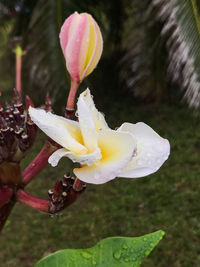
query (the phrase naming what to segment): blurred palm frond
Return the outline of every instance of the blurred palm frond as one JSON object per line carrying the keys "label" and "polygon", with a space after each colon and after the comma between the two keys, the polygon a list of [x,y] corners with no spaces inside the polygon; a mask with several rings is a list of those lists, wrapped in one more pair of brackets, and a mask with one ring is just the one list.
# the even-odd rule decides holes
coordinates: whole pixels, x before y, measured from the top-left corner
{"label": "blurred palm frond", "polygon": [[184,91],[184,97],[187,101],[190,106],[197,108],[200,104],[200,16],[199,3],[195,0],[178,0],[174,1],[160,0],[155,0],[151,3],[158,9],[158,16],[157,18],[163,21],[163,27],[160,35],[167,37],[167,41],[166,44],[168,52],[169,62],[168,70],[173,80],[178,82]]}
{"label": "blurred palm frond", "polygon": [[[126,48],[125,56],[122,61],[124,65],[124,72],[122,76],[126,82],[127,86],[133,90],[135,94],[143,95],[151,93],[153,88],[157,89],[153,92],[158,98],[159,92],[159,88],[166,88],[168,81],[176,82],[184,92],[184,98],[190,106],[197,108],[200,104],[200,4],[195,0],[154,0],[150,1],[146,1],[146,10],[141,17],[138,17],[139,12],[136,12],[135,20],[137,21],[132,29],[132,35],[131,40]],[[144,9],[144,2],[142,6]]]}
{"label": "blurred palm frond", "polygon": [[47,91],[49,91],[54,99],[56,95],[58,99],[62,90],[68,86],[66,76],[66,71],[65,64],[60,47],[59,41],[59,37],[60,25],[62,18],[60,13],[61,11],[59,7],[60,1],[45,1],[38,0],[36,6],[32,12],[30,21],[28,26],[26,39],[27,51],[28,51],[24,59],[25,69],[28,71],[25,71],[26,76],[24,80],[29,91],[38,103],[41,98],[41,102],[42,102]]}

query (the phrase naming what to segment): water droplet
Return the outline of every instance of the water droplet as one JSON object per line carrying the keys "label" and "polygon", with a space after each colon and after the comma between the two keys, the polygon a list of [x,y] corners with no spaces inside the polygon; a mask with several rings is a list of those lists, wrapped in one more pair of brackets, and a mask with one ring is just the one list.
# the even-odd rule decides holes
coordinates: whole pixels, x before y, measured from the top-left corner
{"label": "water droplet", "polygon": [[145,256],[148,256],[150,253],[150,251],[148,250],[146,251],[145,252]]}
{"label": "water droplet", "polygon": [[150,160],[146,163],[149,165],[153,164],[152,163]]}
{"label": "water droplet", "polygon": [[147,157],[151,157],[151,153],[148,152],[147,155]]}
{"label": "water droplet", "polygon": [[154,246],[154,243],[150,243],[150,247],[154,248],[155,244]]}
{"label": "water droplet", "polygon": [[159,160],[158,158],[156,162],[159,164],[161,162],[160,158]]}
{"label": "water droplet", "polygon": [[95,259],[92,260],[92,265],[95,266],[96,266],[97,263]]}
{"label": "water droplet", "polygon": [[124,249],[128,249],[128,246],[125,244],[123,244],[122,248]]}
{"label": "water droplet", "polygon": [[90,259],[92,256],[90,252],[86,251],[82,251],[81,254],[85,259]]}
{"label": "water droplet", "polygon": [[121,250],[116,250],[118,251],[115,251],[113,255],[115,259],[119,260],[121,256],[121,252],[122,254]]}
{"label": "water droplet", "polygon": [[143,163],[143,161],[142,160],[138,160],[137,163],[140,167]]}

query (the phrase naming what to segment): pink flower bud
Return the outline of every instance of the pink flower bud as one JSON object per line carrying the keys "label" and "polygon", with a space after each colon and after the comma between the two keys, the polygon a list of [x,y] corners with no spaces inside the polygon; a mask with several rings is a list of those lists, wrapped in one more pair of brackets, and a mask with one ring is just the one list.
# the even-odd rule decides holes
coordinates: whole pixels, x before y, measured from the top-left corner
{"label": "pink flower bud", "polygon": [[65,21],[61,29],[60,36],[60,40],[61,46],[66,62],[67,69],[72,79],[77,82],[80,82],[93,71],[97,64],[99,60],[102,53],[103,43],[102,36],[99,27],[96,22],[90,14],[84,13],[79,14],[76,12],[68,17]]}

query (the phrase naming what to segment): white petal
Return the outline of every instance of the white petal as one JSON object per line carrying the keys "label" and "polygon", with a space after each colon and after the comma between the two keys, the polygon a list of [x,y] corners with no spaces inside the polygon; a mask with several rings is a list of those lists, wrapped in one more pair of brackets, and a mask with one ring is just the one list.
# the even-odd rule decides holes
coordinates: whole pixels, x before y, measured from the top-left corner
{"label": "white petal", "polygon": [[84,143],[87,148],[89,152],[93,152],[97,147],[97,132],[96,132],[94,123],[92,115],[89,108],[84,100],[84,93],[86,93],[86,91],[82,94],[81,94],[78,100],[77,107],[79,122],[80,127],[84,142]]}
{"label": "white petal", "polygon": [[123,132],[127,132],[131,133],[136,141],[137,145],[137,149],[135,155],[125,168],[119,175],[121,177],[136,178],[143,177],[147,175],[151,174],[157,171],[167,159],[169,155],[170,151],[170,145],[167,139],[164,139],[157,134],[153,129],[144,123],[140,122],[135,124],[128,123],[124,123],[117,131]]}
{"label": "white petal", "polygon": [[95,163],[90,167],[85,165],[81,168],[74,169],[75,175],[81,180],[88,183],[97,184],[102,184],[107,182],[115,178],[122,170],[127,164],[130,160],[132,158],[135,147],[134,138],[128,133],[124,133],[111,130],[103,130],[98,133],[98,145],[101,151],[102,157],[100,161]]}
{"label": "white petal", "polygon": [[102,113],[99,112],[96,108],[91,95],[89,89],[88,89],[84,91],[80,96],[85,103],[88,108],[90,111],[92,115],[96,131],[102,130],[103,129],[107,129],[109,128]]}
{"label": "white petal", "polygon": [[37,109],[30,107],[29,109],[29,113],[31,117],[31,118],[37,126],[53,140],[65,148],[69,150],[78,154],[80,154],[87,153],[87,149],[84,147],[82,138],[80,130],[77,122],[72,121],[60,116],[55,115],[49,112],[47,112],[41,109]]}
{"label": "white petal", "polygon": [[57,166],[57,165],[59,161],[62,157],[66,157],[70,158],[73,162],[77,162],[81,164],[81,165],[86,164],[89,166],[93,164],[101,158],[101,153],[98,147],[93,153],[87,154],[76,154],[72,152],[70,152],[66,149],[65,148],[61,148],[56,151],[49,157],[48,161],[52,166],[53,167]]}

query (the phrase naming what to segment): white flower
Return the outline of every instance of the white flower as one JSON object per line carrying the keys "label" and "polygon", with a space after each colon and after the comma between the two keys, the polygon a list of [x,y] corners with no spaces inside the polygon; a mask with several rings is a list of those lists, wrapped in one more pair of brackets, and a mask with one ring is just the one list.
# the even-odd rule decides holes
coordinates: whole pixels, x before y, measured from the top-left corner
{"label": "white flower", "polygon": [[79,162],[82,167],[73,169],[75,174],[80,180],[88,183],[99,184],[105,183],[117,177],[139,178],[148,175],[157,171],[169,156],[170,148],[169,142],[158,135],[154,130],[144,123],[140,122],[135,124],[125,123],[116,131],[109,128],[103,116],[96,108],[90,93],[89,88],[79,96],[77,107],[79,122],[74,121],[52,114],[41,109],[37,109],[30,107],[29,111],[31,118],[39,128],[55,141],[63,147],[52,154],[49,158],[49,162],[52,166],[56,166],[62,157],[68,157],[74,162]]}

